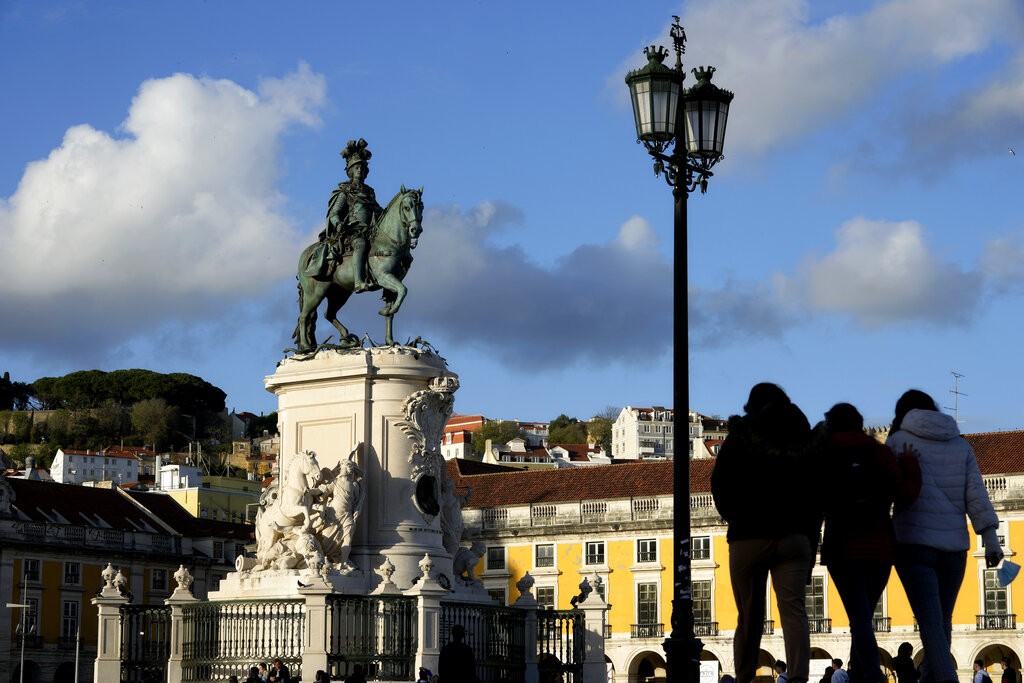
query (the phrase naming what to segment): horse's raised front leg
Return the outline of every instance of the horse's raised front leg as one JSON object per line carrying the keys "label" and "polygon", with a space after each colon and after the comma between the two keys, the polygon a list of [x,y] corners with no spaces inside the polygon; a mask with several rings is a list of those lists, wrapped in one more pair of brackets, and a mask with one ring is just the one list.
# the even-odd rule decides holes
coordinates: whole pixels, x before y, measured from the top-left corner
{"label": "horse's raised front leg", "polygon": [[392,294],[392,297],[387,297],[389,300],[386,304],[378,313],[383,316],[393,316],[399,309],[407,294],[407,287],[396,277],[390,273],[381,273],[377,278],[378,282],[383,289]]}

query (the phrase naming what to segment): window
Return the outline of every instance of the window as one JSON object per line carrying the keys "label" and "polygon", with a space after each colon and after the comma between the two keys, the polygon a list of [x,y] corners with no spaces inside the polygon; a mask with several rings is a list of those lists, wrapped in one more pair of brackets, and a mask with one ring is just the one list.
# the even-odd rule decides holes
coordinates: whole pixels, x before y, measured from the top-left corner
{"label": "window", "polygon": [[884,607],[884,595],[880,596],[879,600],[874,609],[873,616],[874,620],[879,620],[885,618]]}
{"label": "window", "polygon": [[506,568],[505,557],[505,551],[504,547],[488,547],[487,549],[486,570],[500,570]]}
{"label": "window", "polygon": [[489,597],[497,601],[500,606],[506,606],[506,593],[505,589],[501,588],[495,588],[493,589],[488,589],[487,592]]}
{"label": "window", "polygon": [[637,541],[637,562],[641,563],[648,562],[657,562],[657,541],[654,539],[641,539]]}
{"label": "window", "polygon": [[223,541],[213,541],[213,556],[215,559],[222,560],[224,559],[224,545]]}
{"label": "window", "polygon": [[26,597],[21,601],[29,607],[24,608],[24,618],[27,632],[31,634],[33,629],[37,622],[36,620],[39,613],[39,598],[35,597]]}
{"label": "window", "polygon": [[81,581],[81,565],[77,562],[66,562],[64,565],[64,583],[70,585],[79,585]]}
{"label": "window", "polygon": [[79,603],[75,601],[63,600],[61,638],[68,640],[72,640],[76,638],[78,634],[79,620]]}
{"label": "window", "polygon": [[555,546],[552,544],[536,545],[535,566],[538,567],[555,567],[554,554]]}
{"label": "window", "polygon": [[587,542],[585,548],[585,564],[592,565],[604,564],[605,560],[605,544],[602,540],[598,542]]}
{"label": "window", "polygon": [[711,540],[709,536],[702,536],[700,537],[693,537],[691,540],[691,556],[693,560],[711,560],[710,543]]}
{"label": "window", "polygon": [[40,565],[38,559],[25,559],[23,563],[25,581],[40,581]]}
{"label": "window", "polygon": [[1008,613],[1007,588],[1000,585],[997,578],[997,572],[993,569],[989,569],[984,571],[984,585],[985,589],[984,602],[984,611],[985,615],[1005,615]]}
{"label": "window", "polygon": [[545,609],[555,609],[555,591],[554,587],[548,586],[537,588],[537,601],[540,608]]}
{"label": "window", "polygon": [[821,576],[813,576],[809,585],[805,587],[806,601],[806,607],[808,618],[813,619],[825,619],[824,598],[824,578]]}
{"label": "window", "polygon": [[658,618],[658,592],[656,583],[643,583],[637,585],[637,623],[643,625],[650,625],[659,623]]}
{"label": "window", "polygon": [[693,610],[695,623],[710,623],[712,620],[712,590],[711,581],[692,581]]}
{"label": "window", "polygon": [[167,569],[153,569],[151,577],[151,586],[153,590],[162,591],[167,589]]}

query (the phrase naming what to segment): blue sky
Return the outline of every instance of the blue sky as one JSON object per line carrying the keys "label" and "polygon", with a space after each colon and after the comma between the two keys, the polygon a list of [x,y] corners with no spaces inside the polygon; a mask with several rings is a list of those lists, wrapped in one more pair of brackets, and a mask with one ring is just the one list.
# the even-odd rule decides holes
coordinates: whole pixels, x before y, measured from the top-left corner
{"label": "blue sky", "polygon": [[[834,2],[739,0],[625,3],[473,2],[428,3],[26,2],[0,0],[0,236],[0,367],[21,382],[82,369],[143,368],[200,375],[228,392],[228,407],[260,413],[276,408],[262,383],[289,345],[296,314],[295,270],[298,253],[321,229],[327,198],[344,173],[339,153],[348,139],[364,137],[373,153],[369,182],[383,201],[404,185],[425,188],[425,228],[408,281],[411,293],[396,320],[396,337],[430,340],[462,380],[455,410],[498,418],[550,420],[562,412],[582,419],[611,407],[672,404],[672,197],[636,140],[623,75],[643,63],[643,46],[667,43],[672,14],[679,14],[688,34],[686,68],[714,64],[718,84],[735,92],[725,153],[706,194],[689,199],[690,406],[708,415],[738,413],[753,382],[779,382],[814,421],[837,400],[854,402],[872,425],[888,423],[898,394],[917,386],[952,408],[953,371],[961,373],[959,415],[963,432],[1023,428],[1020,312],[1024,280],[1024,221],[1020,208],[1024,158],[1024,6],[1014,0]],[[376,296],[363,294],[341,311],[353,331],[384,337]]]}

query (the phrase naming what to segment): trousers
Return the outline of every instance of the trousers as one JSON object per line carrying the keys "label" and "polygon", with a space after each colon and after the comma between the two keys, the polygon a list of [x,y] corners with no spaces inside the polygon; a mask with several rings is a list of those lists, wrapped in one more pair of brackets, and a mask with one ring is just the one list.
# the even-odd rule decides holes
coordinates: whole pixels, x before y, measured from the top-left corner
{"label": "trousers", "polygon": [[809,668],[810,648],[809,627],[805,604],[805,588],[814,556],[808,536],[797,534],[774,539],[741,539],[730,542],[729,561],[732,587],[738,613],[736,633],[734,641],[734,660],[737,683],[753,683],[758,665],[758,656],[765,622],[767,578],[770,574],[776,595],[787,661],[789,682],[807,682]]}

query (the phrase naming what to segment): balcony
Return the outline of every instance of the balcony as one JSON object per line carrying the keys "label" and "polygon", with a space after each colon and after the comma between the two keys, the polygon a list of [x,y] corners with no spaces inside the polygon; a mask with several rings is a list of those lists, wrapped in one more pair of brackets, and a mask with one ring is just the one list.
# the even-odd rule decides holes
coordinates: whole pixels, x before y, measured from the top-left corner
{"label": "balcony", "polygon": [[774,620],[766,619],[764,622],[763,631],[763,635],[774,635]]}
{"label": "balcony", "polygon": [[664,629],[663,624],[631,624],[631,638],[660,638],[664,637]]}
{"label": "balcony", "polygon": [[887,617],[873,617],[873,630],[877,633],[887,633],[891,632],[891,618]]}
{"label": "balcony", "polygon": [[610,624],[604,624],[604,639],[608,639],[612,638],[613,634],[612,632],[612,628]]}
{"label": "balcony", "polygon": [[699,621],[694,623],[694,635],[700,637],[700,636],[713,637],[718,636],[718,622],[714,621]]}
{"label": "balcony", "polygon": [[808,620],[810,633],[825,634],[832,632],[831,619],[829,618],[809,618]]}
{"label": "balcony", "polygon": [[977,615],[977,630],[1014,630],[1016,627],[1016,614],[989,614],[985,615]]}

